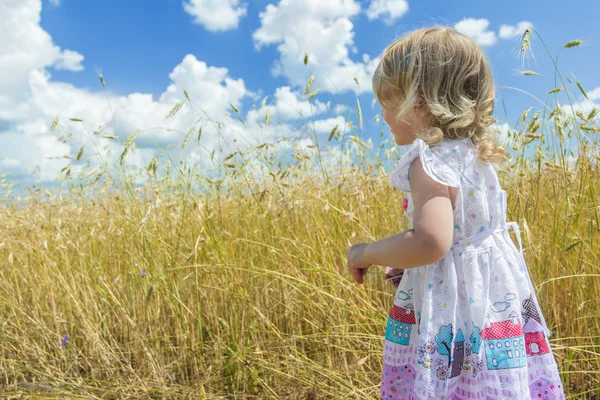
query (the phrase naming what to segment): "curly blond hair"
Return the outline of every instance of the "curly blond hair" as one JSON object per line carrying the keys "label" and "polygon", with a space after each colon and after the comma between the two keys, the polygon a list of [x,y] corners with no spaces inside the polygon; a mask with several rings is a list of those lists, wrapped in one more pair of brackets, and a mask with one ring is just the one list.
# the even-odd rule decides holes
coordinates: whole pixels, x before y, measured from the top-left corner
{"label": "curly blond hair", "polygon": [[429,118],[429,126],[419,131],[416,135],[430,145],[438,144],[445,138],[452,140],[463,139],[471,139],[476,147],[480,162],[497,164],[506,160],[507,152],[499,143],[497,135],[492,128],[495,91],[493,79],[488,61],[480,47],[472,40],[453,29],[445,27],[435,27],[416,30],[399,39],[385,49],[373,77],[373,90],[382,107],[396,112],[398,122],[417,105],[425,105]]}

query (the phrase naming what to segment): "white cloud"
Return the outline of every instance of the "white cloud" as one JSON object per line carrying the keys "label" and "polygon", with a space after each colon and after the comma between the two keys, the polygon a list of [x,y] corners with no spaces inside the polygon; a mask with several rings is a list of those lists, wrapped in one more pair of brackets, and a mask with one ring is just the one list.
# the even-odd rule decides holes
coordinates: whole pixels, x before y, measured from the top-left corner
{"label": "white cloud", "polygon": [[480,46],[490,46],[496,43],[497,40],[495,32],[488,30],[490,22],[486,19],[464,18],[455,25],[455,29],[459,32],[471,38]]}
{"label": "white cloud", "polygon": [[61,168],[69,163],[67,159],[56,160],[50,158],[59,158],[69,153],[70,146],[59,141],[55,137],[47,135],[36,135],[20,132],[17,129],[0,133],[0,146],[2,155],[7,154],[6,158],[0,161],[0,170],[3,174],[7,172],[16,177],[22,178],[22,175],[28,167],[40,166],[41,180],[53,180],[60,172]]}
{"label": "white cloud", "polygon": [[273,102],[267,98],[266,106],[259,110],[257,109],[248,111],[247,119],[250,123],[254,123],[258,122],[263,123],[266,117],[266,110],[269,109],[272,120],[277,120],[286,121],[300,119],[306,119],[318,115],[327,111],[327,105],[317,100],[313,100],[311,104],[308,100],[300,100],[301,94],[293,91],[289,86],[284,86],[276,89]]}
{"label": "white cloud", "polygon": [[[239,104],[247,94],[243,80],[230,79],[227,69],[223,68],[210,67],[192,55],[188,55],[170,73],[171,83],[157,100],[151,94],[139,93],[132,93],[126,96],[107,95],[101,92],[90,92],[65,83],[51,81],[49,76],[34,71],[31,78],[32,101],[36,105],[38,113],[43,113],[46,123],[50,124],[55,115],[60,115],[61,127],[70,127],[69,131],[89,133],[74,138],[72,152],[78,151],[80,145],[91,142],[92,147],[109,144],[114,151],[119,151],[117,142],[104,140],[90,134],[101,125],[105,126],[104,134],[117,135],[122,141],[136,130],[141,132],[136,141],[137,147],[155,150],[173,145],[179,146],[189,129],[194,126],[196,131],[202,126],[204,130],[202,144],[208,151],[218,149],[219,139],[216,124],[230,108],[229,103]],[[176,103],[185,99],[184,90],[186,90],[193,103],[192,107],[185,103],[176,116],[170,119],[165,118]],[[69,116],[83,119],[83,123],[73,123],[68,121]]]}
{"label": "white cloud", "polygon": [[49,0],[50,3],[55,6],[59,6],[61,4],[61,0]]}
{"label": "white cloud", "polygon": [[[0,26],[0,168],[0,174],[8,172],[12,177],[26,179],[32,168],[39,167],[39,179],[51,181],[60,174],[63,167],[70,166],[74,174],[88,162],[94,169],[101,161],[117,160],[122,151],[121,141],[139,129],[139,135],[136,141],[137,150],[126,157],[126,165],[133,167],[145,167],[153,156],[166,151],[175,163],[184,160],[208,169],[215,167],[221,151],[226,154],[243,146],[247,143],[255,145],[268,141],[273,142],[284,136],[296,139],[304,123],[293,122],[325,113],[330,108],[316,97],[312,101],[312,108],[302,90],[286,86],[278,88],[266,104],[271,108],[273,121],[277,116],[284,122],[258,125],[243,124],[231,115],[230,102],[240,109],[244,98],[254,95],[247,90],[243,80],[232,78],[226,68],[210,66],[192,55],[187,55],[169,74],[170,82],[162,94],[156,97],[150,94],[137,92],[123,95],[80,88],[72,84],[52,80],[52,69],[78,70],[83,56],[75,52],[64,50],[54,44],[50,35],[40,27],[41,0],[0,0],[0,13],[13,29],[5,30],[5,23]],[[197,130],[202,124],[203,130],[200,146],[190,146],[185,152],[179,147],[191,126],[195,143]],[[316,125],[321,133],[333,128],[333,123],[340,123],[340,131],[345,122],[342,117],[319,120]],[[169,119],[165,118],[175,104],[185,99],[184,90],[189,94],[193,106],[186,101],[175,117]],[[73,160],[84,145],[84,156],[80,162]],[[54,132],[49,129],[56,115],[59,123]],[[20,43],[27,51],[21,52],[10,43]],[[101,125],[105,126],[103,132],[97,136],[92,133]],[[30,36],[34,41],[21,40],[21,35]],[[116,135],[119,140],[108,139],[104,135]],[[296,142],[307,146],[307,138]],[[246,114],[249,121],[255,109]],[[265,117],[255,113],[255,119]],[[69,118],[76,118],[84,121],[73,121]],[[211,157],[212,152],[216,153],[214,161]],[[167,159],[161,155],[164,164]]]}
{"label": "white cloud", "polygon": [[585,115],[589,114],[594,108],[599,109],[600,111],[600,86],[588,92],[587,91],[588,99],[583,98],[578,102],[573,103],[572,107],[568,104],[562,106],[563,111],[568,114],[571,115],[579,111]]}
{"label": "white cloud", "polygon": [[40,27],[41,0],[1,0],[0,5],[0,13],[2,20],[0,27],[0,115],[3,109],[24,98],[27,94],[27,87],[29,75],[34,69],[51,67],[79,71],[83,69],[81,62],[83,58],[79,53],[69,50],[63,50],[54,44],[50,35]]}
{"label": "white cloud", "polygon": [[[171,82],[159,98],[155,99],[151,94],[137,93],[122,96],[79,88],[71,84],[51,80],[50,68],[80,71],[83,56],[76,52],[62,49],[53,43],[51,36],[40,27],[41,0],[0,0],[0,13],[4,20],[0,27],[0,144],[0,174],[8,172],[15,177],[25,177],[27,170],[39,165],[41,180],[53,180],[63,167],[72,164],[73,170],[79,168],[73,160],[81,147],[85,145],[84,161],[91,156],[92,166],[97,165],[102,157],[92,156],[97,153],[105,157],[109,151],[116,157],[123,151],[119,141],[107,139],[103,135],[116,135],[122,140],[138,129],[137,151],[126,158],[128,163],[141,168],[159,151],[157,147],[176,146],[168,153],[175,159],[182,155],[179,146],[190,127],[205,126],[201,144],[205,149],[198,161],[203,165],[211,164],[207,154],[230,140],[222,135],[239,134],[237,138],[251,141],[258,133],[244,128],[241,124],[231,123],[232,129],[220,131],[216,124],[230,108],[229,103],[239,106],[244,98],[249,95],[243,80],[230,77],[227,69],[209,66],[192,55],[185,56],[169,75]],[[178,101],[185,100],[184,89],[193,101],[193,109],[186,103],[175,117],[168,120],[164,118]],[[59,122],[55,132],[50,132],[50,126],[57,115]],[[105,130],[98,136],[91,134],[102,124]],[[78,118],[84,122],[71,121],[70,118]]]}
{"label": "white cloud", "polygon": [[[348,123],[345,118],[341,116],[340,116],[319,120],[314,121],[314,129],[317,134],[329,134],[333,130],[336,125],[339,131],[343,133],[348,129]],[[313,123],[308,124],[312,127]]]}
{"label": "white cloud", "polygon": [[279,114],[283,119],[303,118],[310,117],[311,115],[319,114],[327,110],[327,105],[317,100],[313,101],[312,107],[308,100],[299,100],[298,94],[291,91],[290,87],[281,87],[276,89],[275,96],[277,100],[277,110]]}
{"label": "white cloud", "polygon": [[366,12],[368,19],[371,20],[377,19],[383,16],[386,16],[385,22],[388,24],[392,24],[396,20],[404,15],[409,10],[408,2],[405,0],[372,0]]}
{"label": "white cloud", "polygon": [[[303,62],[305,52],[309,55],[308,70],[318,72],[313,87],[332,93],[354,90],[356,93],[369,91],[371,87],[370,83],[372,74],[377,64],[378,59],[372,59],[367,55],[363,55],[362,62],[352,60],[349,55],[354,43],[353,25],[350,19],[360,13],[360,4],[354,0],[280,0],[277,5],[269,4],[264,11],[259,14],[261,25],[252,35],[257,50],[264,46],[277,45],[280,57],[271,71],[277,76],[285,76],[293,86],[303,87],[306,83],[306,67]],[[354,81],[354,77],[360,82],[360,88]]]}
{"label": "white cloud", "polygon": [[184,10],[189,14],[194,17],[194,23],[200,24],[210,31],[227,31],[238,27],[240,21],[247,13],[247,5],[237,0],[188,0],[183,3]]}
{"label": "white cloud", "polygon": [[83,55],[75,51],[69,50],[68,49],[61,52],[60,56],[53,66],[58,70],[67,70],[77,72],[82,71],[84,68],[82,64],[81,64],[84,59]]}
{"label": "white cloud", "polygon": [[587,92],[588,96],[591,102],[592,101],[600,100],[600,87],[597,88],[591,91]]}
{"label": "white cloud", "polygon": [[188,54],[178,66],[173,70],[169,76],[172,82],[160,97],[160,102],[173,104],[183,98],[183,90],[187,91],[191,98],[198,103],[202,110],[211,116],[216,117],[229,107],[230,102],[238,106],[240,101],[247,93],[243,79],[235,80],[229,77],[227,68],[209,67],[206,63],[197,60],[195,56]]}
{"label": "white cloud", "polygon": [[504,24],[500,26],[499,34],[500,38],[505,39],[512,39],[521,36],[526,29],[534,26],[530,22],[526,21],[521,21],[516,26],[508,25],[504,25]]}
{"label": "white cloud", "polygon": [[344,104],[336,104],[336,107],[335,105],[334,110],[335,114],[340,115],[350,112],[350,107]]}

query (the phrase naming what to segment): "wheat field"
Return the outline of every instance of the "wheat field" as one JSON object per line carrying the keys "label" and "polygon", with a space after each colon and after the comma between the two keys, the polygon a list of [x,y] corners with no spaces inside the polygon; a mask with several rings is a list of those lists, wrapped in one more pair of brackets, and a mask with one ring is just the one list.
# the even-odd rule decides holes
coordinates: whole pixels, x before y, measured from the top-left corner
{"label": "wheat field", "polygon": [[[318,145],[293,154],[293,162],[276,164],[275,146],[258,145],[223,160],[218,176],[211,178],[177,165],[156,175],[157,161],[153,159],[145,172],[150,178],[140,185],[118,163],[85,180],[65,172],[62,191],[31,187],[26,194],[7,197],[0,212],[0,398],[148,399],[374,399],[378,396],[385,324],[395,288],[382,280],[382,267],[371,268],[364,287],[355,285],[345,270],[346,254],[350,244],[383,238],[407,228],[402,209],[402,194],[393,189],[386,174],[397,155],[393,150],[368,148],[357,127],[346,136],[333,132],[328,139],[344,153],[354,149],[352,165],[324,160]],[[509,218],[521,224],[527,262],[549,327],[554,333],[550,340],[569,399],[600,399],[600,139],[596,110],[584,111],[555,103],[554,96],[570,93],[569,100],[586,93],[579,82],[558,81],[557,89],[549,88],[548,101],[525,111],[509,134],[508,141],[513,157],[500,174],[509,197]],[[249,165],[260,159],[270,172],[259,179]],[[131,152],[136,137],[124,144]],[[190,99],[173,110],[193,105]],[[360,102],[356,117],[362,126]],[[582,43],[567,42],[566,49]],[[60,131],[59,120],[52,127]],[[311,99],[318,94],[307,90]]]}

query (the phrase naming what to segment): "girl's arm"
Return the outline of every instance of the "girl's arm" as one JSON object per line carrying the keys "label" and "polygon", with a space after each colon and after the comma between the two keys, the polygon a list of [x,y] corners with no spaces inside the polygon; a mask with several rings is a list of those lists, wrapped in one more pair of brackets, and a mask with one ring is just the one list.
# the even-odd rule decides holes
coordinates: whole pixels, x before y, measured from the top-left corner
{"label": "girl's arm", "polygon": [[405,269],[417,267],[434,263],[443,258],[451,248],[453,236],[453,214],[449,188],[435,181],[425,173],[420,159],[416,159],[410,167],[409,176],[414,209],[413,214],[413,228],[391,237],[368,244],[364,250],[362,261],[367,264],[373,264]]}

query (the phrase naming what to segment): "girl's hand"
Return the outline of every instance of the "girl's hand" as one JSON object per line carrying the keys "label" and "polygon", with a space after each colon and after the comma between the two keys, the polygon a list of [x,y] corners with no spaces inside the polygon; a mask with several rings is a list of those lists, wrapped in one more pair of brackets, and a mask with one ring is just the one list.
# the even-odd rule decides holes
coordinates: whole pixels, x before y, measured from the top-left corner
{"label": "girl's hand", "polygon": [[362,284],[364,281],[364,277],[371,265],[363,261],[363,255],[366,248],[369,244],[363,243],[352,246],[349,250],[347,258],[347,267],[349,271],[355,280],[358,284]]}
{"label": "girl's hand", "polygon": [[397,288],[404,273],[404,270],[402,269],[386,267],[384,278],[384,280],[386,280],[391,281],[393,285]]}

